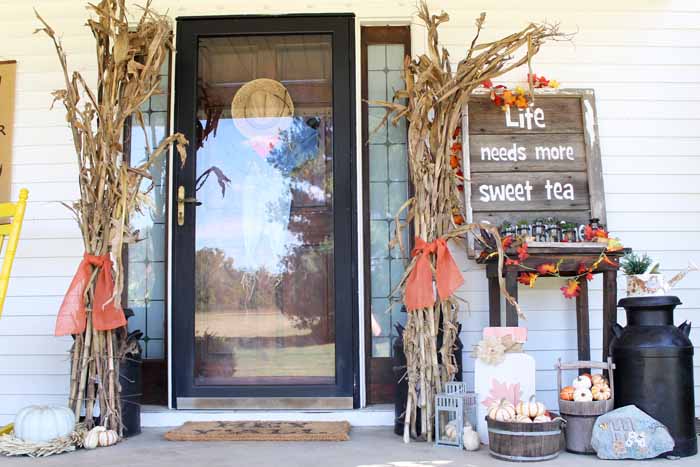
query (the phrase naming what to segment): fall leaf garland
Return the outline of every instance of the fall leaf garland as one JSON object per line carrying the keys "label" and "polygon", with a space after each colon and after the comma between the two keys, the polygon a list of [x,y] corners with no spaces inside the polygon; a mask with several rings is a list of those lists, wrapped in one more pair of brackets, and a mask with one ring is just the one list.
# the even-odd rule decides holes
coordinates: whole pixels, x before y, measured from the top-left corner
{"label": "fall leaf garland", "polygon": [[[620,266],[608,257],[607,253],[618,251],[622,249],[622,245],[618,239],[610,237],[607,231],[603,228],[587,225],[584,229],[584,236],[587,241],[597,241],[606,243],[606,249],[602,251],[596,260],[589,265],[582,261],[579,265],[576,275],[568,277],[565,285],[559,289],[566,298],[571,299],[580,295],[580,286],[581,280],[591,281],[593,277],[593,272],[597,270],[602,262],[616,268]],[[543,263],[538,265],[534,269],[522,263],[529,257],[528,244],[526,240],[512,235],[502,237],[502,249],[506,251],[516,245],[517,260],[506,255],[504,265],[518,266],[526,270],[519,273],[517,282],[533,289],[539,277],[563,277],[560,273],[560,267],[563,261]],[[487,253],[487,258],[494,253]]]}

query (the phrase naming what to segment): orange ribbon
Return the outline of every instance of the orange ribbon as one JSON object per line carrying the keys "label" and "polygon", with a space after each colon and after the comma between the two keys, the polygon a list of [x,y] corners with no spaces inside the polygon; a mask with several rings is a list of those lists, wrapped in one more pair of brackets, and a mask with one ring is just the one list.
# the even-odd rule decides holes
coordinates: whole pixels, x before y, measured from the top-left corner
{"label": "orange ribbon", "polygon": [[464,280],[459,269],[448,248],[445,238],[439,238],[429,244],[420,238],[416,236],[412,257],[419,256],[407,279],[405,289],[404,304],[409,311],[430,307],[435,304],[435,293],[433,287],[433,273],[430,261],[430,255],[436,252],[435,280],[437,287],[437,293],[441,300],[445,300],[450,296],[463,284]]}
{"label": "orange ribbon", "polygon": [[94,328],[100,331],[115,329],[126,325],[126,319],[122,309],[114,305],[112,298],[114,287],[114,282],[112,274],[112,263],[109,253],[99,256],[95,256],[85,253],[66,294],[57,316],[55,335],[58,336],[83,333],[86,328],[86,310],[84,294],[94,268],[101,268],[97,276],[94,290],[92,319]]}

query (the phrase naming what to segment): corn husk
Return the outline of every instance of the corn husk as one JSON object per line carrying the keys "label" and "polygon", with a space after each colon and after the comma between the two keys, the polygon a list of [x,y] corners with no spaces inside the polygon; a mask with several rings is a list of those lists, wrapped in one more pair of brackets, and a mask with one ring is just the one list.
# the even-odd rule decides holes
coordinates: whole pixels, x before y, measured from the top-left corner
{"label": "corn husk", "polygon": [[[86,254],[101,256],[110,252],[115,262],[113,302],[119,307],[124,284],[123,245],[137,238],[130,224],[132,215],[141,208],[152,185],[144,191],[141,187],[144,179],[151,179],[149,168],[173,143],[184,164],[186,139],[179,133],[169,136],[154,147],[139,107],[160,90],[160,68],[172,50],[172,31],[170,19],[151,10],[149,2],[142,7],[135,23],[130,23],[124,0],[103,0],[98,3],[86,5],[90,15],[86,23],[94,36],[97,74],[94,86],[90,86],[79,71],[69,71],[68,58],[56,33],[37,12],[37,17],[43,26],[35,32],[44,32],[54,44],[63,74],[65,88],[53,91],[54,103],[60,102],[65,108],[79,167],[80,199],[66,206],[73,213],[81,231]],[[87,324],[85,333],[76,336],[73,347],[69,404],[78,418],[82,411],[92,415],[95,404],[99,403],[101,426],[121,432],[121,420],[119,372],[119,349],[124,348],[125,330],[95,331],[92,325],[91,301],[98,269],[94,269],[84,297],[87,311]],[[144,131],[146,160],[133,166],[125,156],[122,145],[125,126],[129,118]],[[86,417],[87,429],[93,426],[92,417]]]}
{"label": "corn husk", "polygon": [[[499,271],[503,266],[503,254],[499,232],[492,226],[483,224],[456,225],[452,215],[459,211],[466,218],[460,192],[457,187],[461,180],[449,164],[454,133],[461,121],[462,109],[469,101],[472,91],[482,83],[529,63],[545,41],[569,38],[559,32],[556,26],[531,23],[520,31],[493,42],[477,43],[485,20],[483,12],[476,22],[476,33],[463,58],[452,71],[448,50],[439,47],[438,26],[450,19],[447,13],[431,15],[425,2],[420,2],[418,16],[426,26],[428,37],[426,53],[412,60],[407,56],[404,63],[405,89],[396,92],[391,102],[372,102],[386,107],[387,113],[384,120],[396,124],[404,117],[408,122],[408,148],[409,170],[414,194],[402,208],[407,211],[406,220],[402,225],[397,214],[397,234],[394,242],[402,247],[400,231],[411,223],[414,235],[428,242],[441,238],[456,239],[471,231],[479,238],[482,232],[490,234],[496,241],[499,253]],[[428,308],[409,312],[403,338],[407,363],[408,397],[405,417],[404,440],[408,442],[411,434],[416,435],[416,409],[421,408],[424,439],[433,440],[434,398],[445,382],[453,380],[458,369],[454,355],[458,329],[458,298],[453,296]],[[398,288],[398,293],[405,294],[405,283],[416,262],[415,258],[408,265]],[[522,310],[506,291],[504,282],[501,278],[501,291],[523,318]],[[442,345],[437,348],[438,324],[442,323]]]}

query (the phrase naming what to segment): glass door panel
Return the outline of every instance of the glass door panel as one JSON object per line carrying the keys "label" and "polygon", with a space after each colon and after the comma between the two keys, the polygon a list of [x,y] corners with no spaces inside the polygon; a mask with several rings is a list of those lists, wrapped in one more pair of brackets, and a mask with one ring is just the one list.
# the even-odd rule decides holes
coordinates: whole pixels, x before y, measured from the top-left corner
{"label": "glass door panel", "polygon": [[198,105],[197,174],[196,195],[198,202],[195,229],[195,384],[333,384],[335,380],[333,261],[333,149],[331,35],[300,35],[248,36],[204,38],[199,40]]}

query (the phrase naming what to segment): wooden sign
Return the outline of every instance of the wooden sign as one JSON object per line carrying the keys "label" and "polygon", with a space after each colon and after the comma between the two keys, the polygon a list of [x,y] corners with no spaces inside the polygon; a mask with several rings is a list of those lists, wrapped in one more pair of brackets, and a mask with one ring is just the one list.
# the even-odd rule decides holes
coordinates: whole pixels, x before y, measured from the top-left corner
{"label": "wooden sign", "polygon": [[16,72],[16,61],[0,61],[0,202],[6,202],[10,201],[11,191],[11,166],[12,144],[12,134],[14,119],[15,84]]}
{"label": "wooden sign", "polygon": [[[465,186],[465,203],[468,223],[486,221],[498,226],[505,222],[513,224],[522,220],[530,222],[549,217],[568,222],[582,224],[595,217],[605,224],[605,205],[594,95],[592,90],[536,90],[534,104],[526,109],[518,109],[513,106],[504,111],[491,101],[488,92],[478,92],[470,101],[463,113],[463,135]],[[471,254],[474,242],[469,241]]]}

